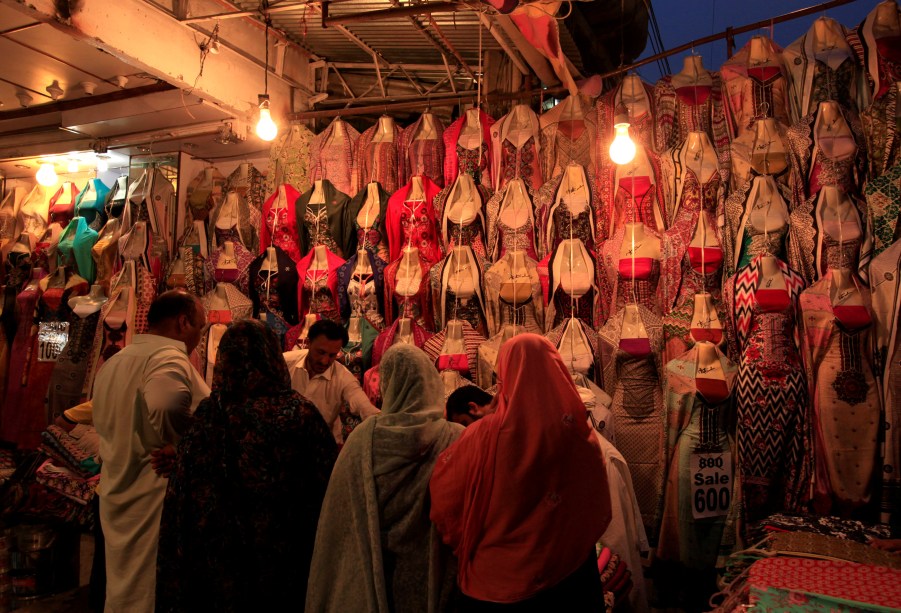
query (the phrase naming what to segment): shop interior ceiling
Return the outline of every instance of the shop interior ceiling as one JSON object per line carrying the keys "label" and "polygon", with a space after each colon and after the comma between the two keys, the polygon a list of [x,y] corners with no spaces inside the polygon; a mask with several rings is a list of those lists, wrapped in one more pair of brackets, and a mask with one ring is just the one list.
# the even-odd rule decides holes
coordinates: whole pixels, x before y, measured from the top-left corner
{"label": "shop interior ceiling", "polygon": [[[264,18],[259,0],[118,0],[112,4],[101,0],[0,0],[0,174],[7,177],[27,176],[41,157],[108,149],[124,155],[185,151],[206,159],[249,156],[266,148],[249,130],[255,108],[250,102],[263,90]],[[455,5],[456,11],[409,14],[342,24],[342,16],[416,6],[398,0],[331,0],[324,9],[322,1],[280,0],[266,4],[272,28],[268,42],[271,91],[289,92],[289,111],[338,108],[424,98],[437,100],[477,89],[480,49],[488,54],[482,67],[488,75],[491,61],[496,74],[519,73],[513,78],[494,78],[490,86],[494,91],[510,90],[509,82],[531,87],[557,85],[558,81],[548,62],[525,40],[510,18],[479,4]],[[570,69],[576,78],[608,70],[641,54],[647,39],[648,15],[645,0],[593,0],[563,5],[560,39]],[[202,54],[201,46],[215,33],[217,53]],[[159,46],[137,44],[150,34]],[[330,17],[328,27],[323,27],[323,11]],[[128,44],[129,34],[134,34],[135,46]],[[180,49],[186,57],[172,57]]]}

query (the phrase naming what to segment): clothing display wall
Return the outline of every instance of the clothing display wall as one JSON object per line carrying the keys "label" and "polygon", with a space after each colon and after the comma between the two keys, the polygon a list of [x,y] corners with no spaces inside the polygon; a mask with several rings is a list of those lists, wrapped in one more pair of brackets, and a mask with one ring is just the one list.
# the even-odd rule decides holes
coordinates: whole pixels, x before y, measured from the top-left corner
{"label": "clothing display wall", "polygon": [[[0,249],[3,259],[2,436],[26,446],[59,410],[89,394],[97,367],[146,328],[147,307],[157,292],[180,286],[203,298],[209,324],[193,362],[209,379],[222,331],[237,318],[253,316],[273,327],[289,351],[302,344],[309,324],[324,317],[346,325],[352,338],[341,357],[377,403],[379,356],[395,342],[423,346],[446,377],[491,388],[502,343],[525,331],[548,336],[573,374],[608,394],[618,450],[630,468],[644,529],[662,559],[696,569],[742,543],[745,525],[770,513],[807,511],[889,522],[901,514],[901,383],[898,288],[901,277],[901,141],[898,137],[901,39],[878,14],[895,5],[881,3],[863,23],[851,29],[823,16],[786,49],[757,35],[715,71],[690,54],[679,72],[651,84],[630,73],[595,99],[579,94],[538,115],[533,106],[518,104],[496,120],[480,107],[464,111],[447,125],[430,111],[403,123],[387,114],[364,126],[337,118],[318,132],[295,124],[271,146],[267,169],[245,162],[183,177],[188,193],[176,203],[172,183],[153,167],[128,184],[80,183],[12,192],[0,202]],[[608,155],[614,124],[626,121],[637,147],[635,159],[619,166]],[[65,301],[90,293],[92,283],[105,300],[93,311],[79,311]],[[697,505],[697,474],[718,484],[710,504]],[[27,415],[13,412],[28,396]],[[41,402],[50,385],[50,410]]]}

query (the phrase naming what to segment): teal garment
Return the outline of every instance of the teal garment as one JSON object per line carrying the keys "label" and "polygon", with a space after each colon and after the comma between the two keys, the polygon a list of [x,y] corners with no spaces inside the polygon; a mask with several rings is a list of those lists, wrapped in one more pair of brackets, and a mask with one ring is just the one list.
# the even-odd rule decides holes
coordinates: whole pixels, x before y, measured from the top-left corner
{"label": "teal garment", "polygon": [[768,252],[773,255],[781,259],[785,259],[785,239],[787,232],[787,226],[770,231],[765,234],[762,232],[752,230],[750,227],[746,227],[742,237],[741,248],[741,253],[737,269],[738,270],[749,264],[756,257],[762,253]]}
{"label": "teal garment", "polygon": [[379,332],[365,317],[361,317],[360,324],[361,340],[357,342],[350,341],[343,349],[342,363],[346,366],[362,385],[363,375],[372,365],[372,352],[375,340]]}
{"label": "teal garment", "polygon": [[98,229],[105,223],[105,208],[108,197],[110,193],[110,188],[105,185],[100,179],[96,178],[89,180],[83,191],[81,191],[76,201],[75,208],[75,216],[84,217],[91,228]]}
{"label": "teal garment", "polygon": [[61,233],[58,243],[58,264],[73,269],[89,283],[93,283],[95,276],[95,264],[92,255],[92,249],[98,238],[98,232],[89,227],[87,221],[84,217],[75,217]]}

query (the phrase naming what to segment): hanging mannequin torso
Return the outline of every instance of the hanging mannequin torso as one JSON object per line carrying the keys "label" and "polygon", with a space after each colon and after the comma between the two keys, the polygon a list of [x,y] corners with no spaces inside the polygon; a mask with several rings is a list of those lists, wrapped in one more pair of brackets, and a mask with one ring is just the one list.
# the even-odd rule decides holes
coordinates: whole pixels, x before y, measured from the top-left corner
{"label": "hanging mannequin torso", "polygon": [[748,62],[750,66],[754,66],[766,63],[769,59],[769,55],[767,49],[767,42],[765,38],[761,36],[756,36],[751,38],[750,43]]}
{"label": "hanging mannequin torso", "polygon": [[768,251],[772,253],[781,252],[783,238],[787,230],[789,218],[786,206],[774,183],[770,180],[759,182],[759,189],[755,201],[751,203],[752,208],[747,217],[747,226],[744,232],[751,237],[749,247],[742,260],[748,260],[763,251]]}
{"label": "hanging mannequin torso", "polygon": [[422,120],[414,136],[414,140],[434,140],[438,138],[438,128],[435,117],[430,111],[422,114]]}
{"label": "hanging mannequin torso", "polygon": [[[377,183],[372,182],[367,185],[367,196],[356,217],[356,222],[359,228],[363,230],[368,231],[372,226],[381,213],[381,206]],[[370,245],[372,248],[377,246]]]}
{"label": "hanging mannequin torso", "polygon": [[567,321],[558,348],[561,358],[571,373],[588,375],[592,369],[595,361],[594,353],[578,319],[571,317]]}
{"label": "hanging mannequin torso", "polygon": [[266,257],[263,261],[261,267],[261,271],[277,271],[278,269],[277,255],[274,247],[271,246],[266,248]]}
{"label": "hanging mannequin torso", "polygon": [[517,178],[512,180],[509,184],[508,190],[500,209],[498,216],[499,221],[509,228],[518,229],[524,226],[532,220],[531,204],[525,190],[522,180]]}
{"label": "hanging mannequin torso", "polygon": [[412,326],[413,320],[405,317],[399,319],[396,333],[392,345],[403,344],[414,344],[414,340]]}
{"label": "hanging mannequin torso", "polygon": [[873,27],[873,33],[877,39],[890,36],[901,36],[901,18],[899,18],[899,11],[897,2],[893,0],[886,0],[878,4],[875,9],[875,17]]}
{"label": "hanging mannequin torso", "polygon": [[643,257],[645,258],[660,259],[661,250],[660,239],[645,232],[645,225],[637,222],[631,222],[626,224],[625,234],[620,251],[621,259],[627,259]]}
{"label": "hanging mannequin torso", "polygon": [[349,319],[347,330],[348,330],[348,337],[349,343],[357,343],[361,342],[362,338],[361,317],[357,316],[354,316]]}
{"label": "hanging mannequin torso", "polygon": [[366,277],[372,274],[372,268],[368,253],[364,248],[357,251],[357,261],[353,273],[354,277]]}
{"label": "hanging mannequin torso", "polygon": [[476,289],[471,268],[472,265],[469,256],[467,246],[456,246],[451,253],[450,259],[447,264],[449,272],[447,279],[447,289],[453,292],[455,297],[465,302],[472,298],[476,292]]}
{"label": "hanging mannequin torso", "polygon": [[473,223],[481,210],[481,202],[476,190],[475,183],[469,174],[464,173],[459,175],[449,195],[444,213],[447,224],[467,226]]}
{"label": "hanging mannequin torso", "polygon": [[640,118],[650,111],[650,103],[643,83],[638,75],[630,73],[624,77],[619,90],[619,98],[618,102],[625,107],[629,118]]}
{"label": "hanging mannequin torso", "polygon": [[824,273],[827,268],[838,269],[857,270],[862,246],[863,226],[856,208],[848,195],[833,186],[825,186],[821,189],[816,212],[821,229],[822,241],[818,248],[820,252],[816,254],[818,276]]}
{"label": "hanging mannequin torso", "polygon": [[414,296],[419,292],[422,281],[422,271],[420,265],[420,256],[418,248],[410,246],[404,248],[399,268],[397,274],[395,292],[398,296],[405,297],[410,297]]}
{"label": "hanging mannequin torso", "polygon": [[511,252],[511,262],[510,279],[502,281],[500,285],[499,294],[501,299],[510,304],[523,304],[532,299],[532,287],[531,278],[526,263],[526,253],[520,250]]}
{"label": "hanging mannequin torso", "polygon": [[319,205],[325,203],[325,197],[323,188],[323,184],[322,180],[315,180],[314,183],[314,187],[313,192],[310,199],[309,204],[314,205],[312,204]]}
{"label": "hanging mannequin torso", "polygon": [[341,144],[345,141],[346,137],[344,122],[339,117],[333,124],[333,128],[325,144],[327,146],[333,146]]}
{"label": "hanging mannequin torso", "polygon": [[713,301],[711,294],[704,292],[700,292],[694,295],[694,305],[691,323],[690,333],[692,337],[696,342],[705,341],[710,341],[718,344],[723,338],[723,328]]}
{"label": "hanging mannequin torso", "polygon": [[425,200],[425,190],[421,176],[413,176],[411,182],[411,188],[406,201],[421,201]]}
{"label": "hanging mannequin torso", "polygon": [[466,353],[463,336],[463,323],[461,320],[453,319],[447,322],[445,339],[441,349],[441,355],[460,355]]}
{"label": "hanging mannequin torso", "polygon": [[506,140],[510,142],[516,149],[520,148],[532,136],[531,131],[530,111],[528,106],[522,105],[518,105],[513,108],[509,121],[509,127],[506,132]]}
{"label": "hanging mannequin torso", "polygon": [[843,160],[853,156],[857,148],[852,132],[838,104],[830,100],[819,103],[819,111],[814,129],[814,136],[816,143],[826,156],[835,160]]}
{"label": "hanging mannequin torso", "polygon": [[767,254],[762,257],[760,262],[761,272],[759,281],[758,290],[775,290],[787,291],[785,279],[781,270],[778,265],[776,256]]}
{"label": "hanging mannequin torso", "polygon": [[724,381],[726,380],[725,374],[722,367],[722,363],[718,354],[714,343],[701,341],[697,344],[698,350],[696,375],[696,379],[702,379]]}
{"label": "hanging mannequin torso", "polygon": [[703,64],[701,55],[690,55],[685,57],[682,71],[672,77],[672,85],[677,88],[693,86],[708,86],[712,85],[712,77]]}
{"label": "hanging mannequin torso", "polygon": [[584,249],[577,248],[576,242],[580,239],[566,239],[559,244],[557,255],[554,259],[561,261],[560,287],[565,293],[575,298],[579,298],[585,295],[591,289],[594,272],[593,262],[585,260]]}
{"label": "hanging mannequin torso", "polygon": [[687,167],[694,172],[702,184],[714,173],[718,171],[719,166],[717,154],[706,132],[691,131],[688,135],[686,142],[686,149],[688,153],[687,160]]}
{"label": "hanging mannequin torso", "polygon": [[631,303],[624,307],[625,312],[622,323],[620,339],[641,339],[648,338],[647,331],[643,322],[637,304]]}
{"label": "hanging mannequin torso", "polygon": [[329,267],[326,247],[322,245],[318,245],[314,247],[314,256],[309,268],[310,271],[325,271],[329,270]]}
{"label": "hanging mannequin torso", "polygon": [[74,297],[69,299],[68,304],[75,314],[81,318],[85,318],[99,311],[108,300],[101,285],[94,284],[87,295]]}
{"label": "hanging mannequin torso", "polygon": [[720,243],[717,238],[715,230],[710,220],[709,216],[705,214],[698,215],[698,220],[690,243],[690,247],[720,247]]}
{"label": "hanging mannequin torso", "polygon": [[230,308],[225,287],[222,283],[216,285],[210,304],[211,310],[222,311],[230,310]]}
{"label": "hanging mannequin torso", "polygon": [[373,142],[377,143],[382,142],[394,142],[395,123],[392,117],[384,115],[379,118],[378,127],[373,137]]}
{"label": "hanging mannequin torso", "polygon": [[466,149],[477,149],[483,142],[483,138],[481,122],[478,107],[466,110],[466,120],[458,138],[457,144]]}
{"label": "hanging mannequin torso", "polygon": [[780,174],[788,164],[788,160],[785,154],[786,147],[773,118],[765,118],[756,120],[754,130],[754,142],[750,160],[753,168],[760,174]]}
{"label": "hanging mannequin torso", "polygon": [[239,196],[236,192],[230,191],[226,196],[225,200],[221,206],[221,211],[216,220],[215,227],[221,230],[228,230],[238,225],[239,221],[238,200]]}

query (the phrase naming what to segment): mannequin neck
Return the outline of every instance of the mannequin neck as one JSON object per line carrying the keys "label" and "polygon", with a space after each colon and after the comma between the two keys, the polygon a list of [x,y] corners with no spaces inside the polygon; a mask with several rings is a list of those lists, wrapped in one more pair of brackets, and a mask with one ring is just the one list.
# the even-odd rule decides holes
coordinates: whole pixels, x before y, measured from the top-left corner
{"label": "mannequin neck", "polygon": [[710,294],[706,292],[698,292],[693,296],[694,306],[694,312],[695,316],[706,316],[714,311],[714,307],[712,298]]}
{"label": "mannequin neck", "polygon": [[304,319],[304,325],[299,338],[304,339],[308,338],[309,330],[312,325],[318,321],[317,315],[308,313]]}
{"label": "mannequin neck", "polygon": [[774,118],[769,117],[756,120],[755,125],[755,131],[757,141],[767,142],[778,135],[778,128]]}
{"label": "mannequin neck", "polygon": [[768,51],[769,47],[767,39],[761,36],[755,36],[750,40],[749,55],[749,65],[755,65],[765,63],[769,60],[769,55]]}
{"label": "mannequin neck", "polygon": [[402,264],[407,265],[414,266],[418,266],[420,257],[419,250],[417,247],[409,246],[402,249]]}
{"label": "mannequin neck", "polygon": [[703,64],[702,57],[699,55],[689,55],[684,58],[683,68],[680,74],[685,77],[694,80],[703,75],[707,72]]}
{"label": "mannequin neck", "polygon": [[640,77],[635,74],[627,74],[622,81],[621,92],[622,97],[634,98],[643,94],[644,90],[643,84]]}
{"label": "mannequin neck", "polygon": [[271,246],[266,248],[266,256],[261,269],[270,271],[277,270],[278,266],[277,259],[277,253],[275,247]]}
{"label": "mannequin neck", "polygon": [[456,319],[452,320],[449,320],[447,324],[447,334],[446,338],[450,340],[458,341],[463,339],[463,326],[462,321]]}
{"label": "mannequin neck", "polygon": [[247,178],[250,172],[252,165],[248,162],[242,162],[239,167],[240,171],[240,175],[242,179]]}
{"label": "mannequin neck", "polygon": [[208,167],[204,169],[204,173],[205,179],[208,182],[212,180],[213,176],[213,167]]}
{"label": "mannequin neck", "polygon": [[469,248],[466,246],[458,245],[453,248],[453,255],[454,263],[458,266],[464,264],[469,263]]}
{"label": "mannequin neck", "polygon": [[692,153],[698,152],[702,154],[707,150],[712,147],[706,132],[700,131],[693,131],[688,134],[686,141],[687,150]]}
{"label": "mannequin neck", "polygon": [[402,318],[398,320],[398,326],[396,336],[403,342],[409,342],[403,339],[410,339],[412,336],[412,319],[408,318]]}
{"label": "mannequin neck", "polygon": [[625,320],[628,322],[637,322],[640,318],[640,314],[637,303],[630,303],[625,305],[624,309],[625,313]]}
{"label": "mannequin neck", "polygon": [[465,113],[465,122],[467,127],[474,128],[481,128],[481,122],[480,113],[478,107],[472,107],[474,108],[467,109]]}
{"label": "mannequin neck", "polygon": [[313,270],[328,270],[328,263],[327,248],[323,245],[316,245],[314,248],[314,256],[310,268]]}
{"label": "mannequin neck", "polygon": [[520,270],[526,268],[526,253],[522,250],[516,250],[511,252],[510,251],[511,259],[511,268],[514,270]]}
{"label": "mannequin neck", "polygon": [[825,17],[820,17],[814,22],[815,52],[822,52],[838,48],[844,46],[845,41],[838,36],[836,30],[834,21]]}
{"label": "mannequin neck", "polygon": [[324,195],[323,180],[316,180],[314,183],[313,191],[310,198],[310,204],[317,204],[324,203],[325,199]]}
{"label": "mannequin neck", "polygon": [[830,125],[834,122],[838,122],[843,116],[838,103],[833,100],[826,100],[819,103],[819,113],[823,121]]}
{"label": "mannequin neck", "polygon": [[225,241],[223,245],[223,250],[225,255],[231,258],[235,258],[235,244],[231,241]]}
{"label": "mannequin neck", "polygon": [[411,182],[411,188],[409,193],[408,200],[417,201],[425,200],[425,190],[422,176],[417,175],[412,177]]}
{"label": "mannequin neck", "polygon": [[345,128],[343,120],[337,118],[333,124],[332,138],[336,140],[343,140],[345,136]]}
{"label": "mannequin neck", "polygon": [[836,291],[840,292],[851,289],[855,289],[856,285],[853,278],[853,271],[848,268],[830,268],[828,271],[831,277],[832,286]]}
{"label": "mannequin neck", "polygon": [[222,300],[227,300],[227,294],[225,285],[221,283],[218,283],[215,288],[215,293],[216,297]]}
{"label": "mannequin neck", "polygon": [[764,276],[774,276],[782,273],[778,263],[778,259],[774,256],[770,254],[766,254],[761,257],[761,270]]}
{"label": "mannequin neck", "polygon": [[393,135],[394,129],[394,120],[390,116],[384,115],[379,118],[378,127],[378,132],[383,135]]}
{"label": "mannequin neck", "polygon": [[717,353],[716,347],[712,342],[706,341],[701,341],[696,344],[698,351],[698,364],[699,369],[706,369],[719,363],[719,357]]}
{"label": "mannequin neck", "polygon": [[372,270],[371,263],[367,249],[361,249],[357,251],[357,260],[355,272],[358,274],[369,274]]}
{"label": "mannequin neck", "polygon": [[370,182],[367,186],[366,204],[380,204],[379,189],[378,191],[379,186],[377,182]]}
{"label": "mannequin neck", "polygon": [[901,26],[899,26],[899,16],[897,3],[893,0],[888,0],[878,4],[874,10],[875,14],[874,21],[874,29],[877,36],[885,36],[893,34],[901,34]]}
{"label": "mannequin neck", "polygon": [[87,297],[90,300],[94,302],[106,301],[107,299],[102,286],[97,284],[93,284]]}
{"label": "mannequin neck", "polygon": [[633,242],[641,242],[646,236],[644,224],[639,222],[627,222],[625,225],[625,240]]}

